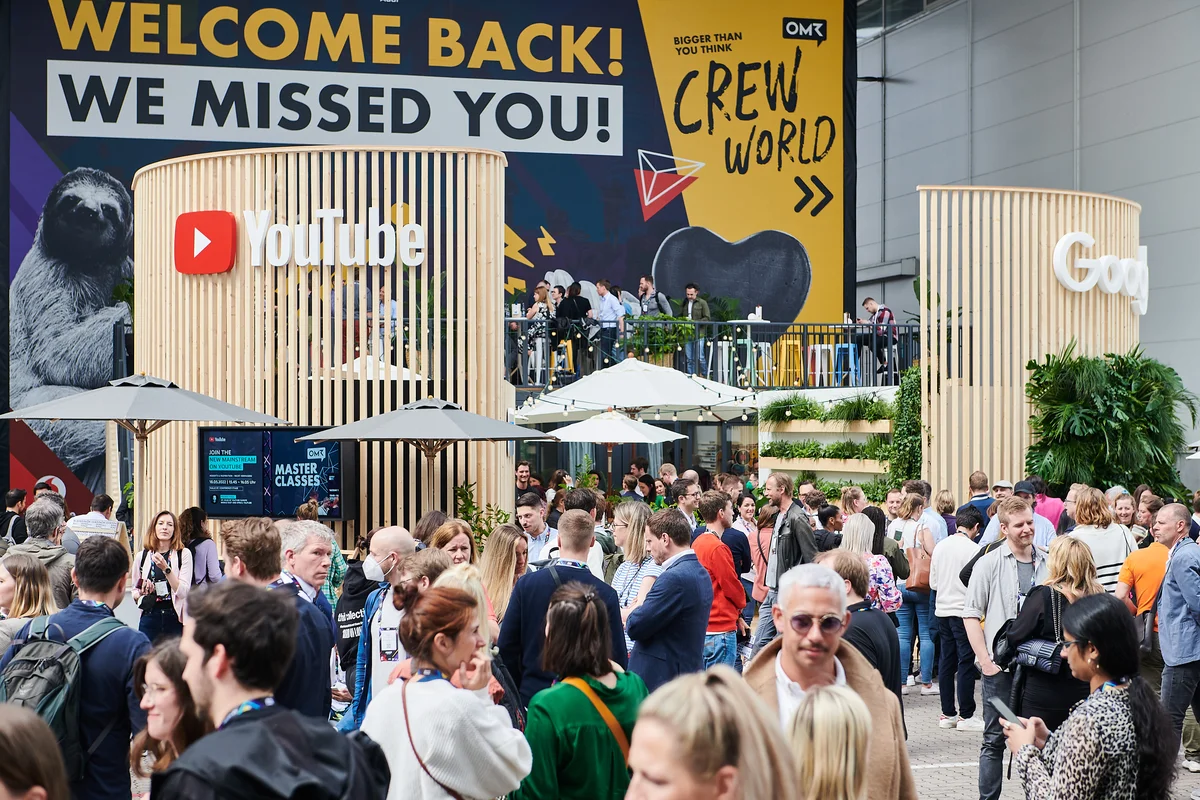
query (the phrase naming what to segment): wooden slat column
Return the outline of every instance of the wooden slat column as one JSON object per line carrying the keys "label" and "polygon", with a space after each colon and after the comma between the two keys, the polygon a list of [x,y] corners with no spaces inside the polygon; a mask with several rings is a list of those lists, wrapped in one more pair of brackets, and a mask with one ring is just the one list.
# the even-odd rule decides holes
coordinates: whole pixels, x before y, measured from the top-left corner
{"label": "wooden slat column", "polygon": [[1121,258],[1138,258],[1140,205],[1125,199],[1088,193],[1026,188],[946,186],[920,186],[919,197],[922,410],[927,437],[923,447],[923,474],[936,488],[949,488],[959,504],[968,497],[967,478],[974,469],[983,469],[991,479],[1019,480],[1025,475],[1024,457],[1032,438],[1027,422],[1031,410],[1025,396],[1028,362],[1062,350],[1073,338],[1078,354],[1092,356],[1126,352],[1139,342],[1139,315],[1133,310],[1131,298],[1121,293],[1108,295],[1095,288],[1083,293],[1068,291],[1055,277],[1052,255],[1061,236],[1081,230],[1097,240],[1092,248],[1073,247],[1068,261],[1111,254]]}
{"label": "wooden slat column", "polygon": [[[507,406],[503,384],[503,229],[505,156],[495,151],[433,148],[321,147],[230,151],[160,162],[140,170],[133,181],[135,212],[135,370],[170,379],[186,388],[307,426],[339,426],[428,396],[447,399],[477,413],[504,420]],[[319,209],[343,209],[343,222],[366,225],[372,206],[397,227],[418,222],[425,230],[425,261],[416,267],[394,266],[297,266],[295,243],[287,265],[252,267],[243,210],[268,211],[268,222],[289,225],[314,223]],[[374,527],[397,524],[413,527],[419,515],[425,475],[423,458],[408,446],[379,443],[347,446],[359,459],[357,495],[358,518],[335,526],[345,547]],[[195,424],[171,424],[149,438],[145,500],[150,510],[181,510],[199,501],[199,462]],[[510,507],[512,463],[505,444],[455,446],[437,458],[434,475],[434,506],[452,514],[454,485],[475,482],[477,502]],[[180,213],[203,210],[228,210],[237,218],[237,251],[234,269],[218,275],[184,275],[173,266],[174,225]],[[374,313],[397,302],[397,320]]]}

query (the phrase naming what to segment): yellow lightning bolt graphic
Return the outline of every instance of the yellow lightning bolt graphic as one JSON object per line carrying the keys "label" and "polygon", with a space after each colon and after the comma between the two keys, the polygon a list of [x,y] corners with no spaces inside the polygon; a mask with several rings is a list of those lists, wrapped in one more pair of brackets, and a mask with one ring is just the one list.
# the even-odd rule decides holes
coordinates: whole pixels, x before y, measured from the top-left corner
{"label": "yellow lightning bolt graphic", "polygon": [[506,293],[510,294],[514,294],[526,291],[526,281],[512,276],[507,278],[505,286]]}
{"label": "yellow lightning bolt graphic", "polygon": [[505,245],[505,256],[525,265],[531,268],[535,267],[521,251],[526,246],[526,242],[510,227],[506,224],[504,237]]}
{"label": "yellow lightning bolt graphic", "polygon": [[550,246],[556,243],[556,238],[555,240],[543,225],[540,229],[543,236],[538,238],[538,242],[542,256],[554,256],[554,249]]}

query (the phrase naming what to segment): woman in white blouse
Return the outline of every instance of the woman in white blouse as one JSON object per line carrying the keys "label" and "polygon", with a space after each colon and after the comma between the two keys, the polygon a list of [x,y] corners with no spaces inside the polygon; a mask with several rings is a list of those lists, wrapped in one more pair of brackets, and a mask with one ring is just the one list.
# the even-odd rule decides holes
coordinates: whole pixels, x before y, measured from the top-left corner
{"label": "woman in white blouse", "polygon": [[[619,598],[623,626],[627,622],[629,614],[643,602],[655,580],[662,570],[645,548],[645,534],[651,512],[648,504],[636,500],[619,504],[614,513],[613,534],[615,543],[622,548],[624,560],[617,568],[611,583]],[[626,630],[625,636],[627,653],[632,651],[632,642]]]}

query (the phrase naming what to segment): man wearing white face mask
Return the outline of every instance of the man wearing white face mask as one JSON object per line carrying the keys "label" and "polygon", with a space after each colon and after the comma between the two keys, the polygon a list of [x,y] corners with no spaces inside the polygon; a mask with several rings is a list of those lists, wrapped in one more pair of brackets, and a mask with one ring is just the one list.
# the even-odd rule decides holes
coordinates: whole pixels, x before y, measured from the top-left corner
{"label": "man wearing white face mask", "polygon": [[416,542],[406,529],[397,526],[378,530],[371,538],[368,555],[363,563],[363,574],[368,580],[380,582],[382,586],[370,594],[364,607],[358,653],[353,702],[339,725],[340,730],[358,730],[371,697],[387,686],[388,677],[398,662],[407,656],[399,640],[400,611],[396,610],[393,600],[394,592],[404,592],[399,564],[402,559],[416,551]]}

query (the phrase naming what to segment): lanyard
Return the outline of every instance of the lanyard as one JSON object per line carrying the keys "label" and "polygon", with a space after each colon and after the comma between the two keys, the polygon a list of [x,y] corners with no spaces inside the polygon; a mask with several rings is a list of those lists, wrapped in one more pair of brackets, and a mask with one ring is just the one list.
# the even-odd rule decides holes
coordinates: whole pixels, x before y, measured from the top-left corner
{"label": "lanyard", "polygon": [[218,729],[222,728],[233,719],[251,711],[260,710],[275,705],[275,699],[269,695],[263,698],[255,699],[245,701],[231,711],[226,716],[218,727]]}
{"label": "lanyard", "polygon": [[101,601],[89,600],[80,600],[79,602],[86,606],[91,608],[102,609],[110,614],[113,613],[109,606]]}
{"label": "lanyard", "polygon": [[417,682],[427,682],[437,680],[447,680],[442,672],[435,668],[421,668],[416,670]]}
{"label": "lanyard", "polygon": [[561,559],[555,564],[558,566],[581,569],[588,569],[588,565],[584,562],[566,559]]}

